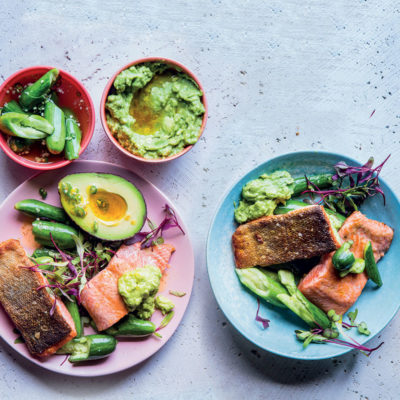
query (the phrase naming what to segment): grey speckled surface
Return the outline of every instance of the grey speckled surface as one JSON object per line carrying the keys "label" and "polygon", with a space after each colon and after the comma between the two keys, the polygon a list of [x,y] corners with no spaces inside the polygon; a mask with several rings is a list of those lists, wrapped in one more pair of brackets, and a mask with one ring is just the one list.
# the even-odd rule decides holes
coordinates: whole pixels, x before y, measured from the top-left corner
{"label": "grey speckled surface", "polygon": [[[399,23],[400,9],[390,0],[334,1],[289,0],[285,1],[153,1],[35,1],[3,0],[0,30],[0,79],[4,79],[19,68],[37,64],[47,64],[61,67],[81,79],[91,93],[97,112],[103,88],[113,72],[125,63],[143,56],[164,56],[180,61],[195,73],[204,85],[209,103],[209,121],[203,138],[189,154],[167,165],[152,167],[133,162],[111,147],[97,117],[95,135],[83,158],[104,160],[124,165],[138,171],[167,194],[181,210],[191,231],[196,257],[196,272],[193,296],[183,323],[167,346],[142,365],[119,374],[97,379],[75,379],[49,373],[22,360],[4,345],[0,345],[0,394],[2,399],[15,399],[27,394],[33,400],[45,398],[118,399],[136,398],[147,399],[239,399],[246,396],[257,399],[314,399],[338,397],[343,399],[395,399],[399,397],[400,353],[399,318],[395,319],[372,344],[385,340],[383,348],[369,359],[360,354],[352,353],[342,358],[310,363],[287,360],[259,351],[233,331],[218,308],[211,292],[205,265],[205,242],[210,221],[220,197],[231,181],[264,160],[289,151],[311,149],[336,151],[363,161],[372,153],[379,159],[392,152],[392,157],[382,175],[399,194],[399,172],[399,110],[400,60]],[[0,200],[31,175],[30,171],[18,166],[0,154],[1,183]]]}

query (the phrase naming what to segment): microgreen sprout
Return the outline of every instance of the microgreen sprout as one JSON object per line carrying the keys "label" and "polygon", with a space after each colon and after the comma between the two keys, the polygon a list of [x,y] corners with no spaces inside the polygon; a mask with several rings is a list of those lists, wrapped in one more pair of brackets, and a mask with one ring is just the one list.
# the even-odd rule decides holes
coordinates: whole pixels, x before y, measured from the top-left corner
{"label": "microgreen sprout", "polygon": [[259,315],[260,305],[260,301],[257,297],[257,311],[256,313],[255,320],[262,323],[263,329],[267,329],[269,326],[270,320],[267,319],[262,317]]}
{"label": "microgreen sprout", "polygon": [[128,244],[132,244],[137,242],[141,242],[141,248],[143,249],[149,247],[153,245],[157,245],[161,244],[165,241],[162,236],[164,232],[172,228],[177,228],[184,234],[185,234],[177,219],[176,215],[173,209],[166,203],[163,209],[165,216],[163,220],[158,227],[151,221],[147,219],[148,224],[151,231],[147,232],[141,232],[137,233],[134,237],[126,242]]}
{"label": "microgreen sprout", "polygon": [[333,211],[338,211],[348,216],[352,211],[357,211],[360,205],[366,198],[374,196],[379,193],[382,197],[385,206],[385,196],[379,181],[379,175],[384,165],[390,156],[389,154],[383,162],[376,167],[372,168],[374,160],[371,156],[363,166],[349,166],[346,162],[342,161],[338,162],[334,167],[336,173],[332,176],[333,184],[333,189],[322,190],[315,184],[305,177],[308,189],[303,192],[303,194],[308,193],[313,200],[315,195],[319,197],[318,203],[323,204]]}
{"label": "microgreen sprout", "polygon": [[158,337],[161,338],[163,337],[157,332],[160,330],[166,327],[172,319],[174,315],[174,311],[171,311],[164,317],[159,326],[158,326],[153,334]]}
{"label": "microgreen sprout", "polygon": [[[342,321],[342,316],[338,315],[334,310],[329,310],[327,314],[332,323],[331,328],[323,329],[320,327],[310,330],[311,331],[296,330],[295,333],[298,340],[303,341],[303,348],[305,348],[311,343],[332,343],[359,350],[365,355],[370,356],[372,352],[380,348],[384,342],[381,343],[373,349],[358,343],[355,339],[348,336],[343,330],[343,328],[348,329],[357,327],[358,332],[368,336],[370,332],[365,322],[362,322],[358,324],[355,322],[358,312],[357,308],[354,312],[349,312],[348,315],[351,325]],[[339,338],[340,333],[345,338],[350,339],[347,341]]]}
{"label": "microgreen sprout", "polygon": [[[52,257],[55,262],[44,263],[40,264],[36,263],[32,266],[20,266],[41,273],[47,278],[47,283],[37,288],[37,290],[45,288],[56,295],[64,297],[71,300],[71,296],[75,296],[80,304],[80,294],[87,281],[100,271],[106,267],[115,251],[99,242],[95,243],[88,241],[83,242],[82,237],[74,236],[73,238],[76,244],[76,251],[62,251],[51,236],[50,238],[55,249]],[[57,297],[54,297],[54,301],[49,315],[53,315],[56,308]]]}

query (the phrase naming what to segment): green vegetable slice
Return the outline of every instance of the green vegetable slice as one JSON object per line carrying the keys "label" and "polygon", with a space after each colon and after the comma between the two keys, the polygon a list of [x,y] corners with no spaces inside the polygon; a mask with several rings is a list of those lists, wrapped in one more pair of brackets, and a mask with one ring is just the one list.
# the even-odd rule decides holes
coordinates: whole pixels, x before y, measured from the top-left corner
{"label": "green vegetable slice", "polygon": [[364,249],[365,270],[369,278],[370,279],[379,287],[381,287],[383,283],[376,263],[372,247],[371,241],[369,241]]}

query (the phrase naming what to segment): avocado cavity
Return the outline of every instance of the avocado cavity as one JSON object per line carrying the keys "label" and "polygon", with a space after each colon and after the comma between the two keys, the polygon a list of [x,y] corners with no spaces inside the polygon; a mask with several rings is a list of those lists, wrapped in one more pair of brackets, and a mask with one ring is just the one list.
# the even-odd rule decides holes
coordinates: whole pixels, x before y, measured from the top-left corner
{"label": "avocado cavity", "polygon": [[126,216],[127,204],[124,198],[118,194],[109,192],[103,189],[98,189],[95,194],[89,194],[89,206],[96,217],[105,222],[111,222],[118,221]]}

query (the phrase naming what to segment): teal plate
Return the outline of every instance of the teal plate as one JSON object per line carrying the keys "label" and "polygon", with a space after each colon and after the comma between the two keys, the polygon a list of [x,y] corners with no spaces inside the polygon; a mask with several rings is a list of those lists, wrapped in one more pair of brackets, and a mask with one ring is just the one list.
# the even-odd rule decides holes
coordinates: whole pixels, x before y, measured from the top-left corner
{"label": "teal plate", "polygon": [[[294,177],[334,171],[332,166],[342,160],[352,165],[362,165],[355,160],[337,154],[321,152],[298,152],[284,155],[270,160],[253,169],[237,182],[229,190],[220,203],[210,228],[207,245],[207,263],[210,282],[218,304],[228,320],[243,336],[260,348],[285,357],[307,360],[316,360],[340,356],[352,350],[335,344],[312,344],[304,350],[301,343],[294,336],[294,329],[308,329],[302,320],[287,310],[278,309],[264,302],[261,303],[260,316],[270,319],[270,327],[264,331],[260,322],[255,321],[257,302],[256,298],[240,284],[235,272],[235,266],[231,243],[231,237],[237,226],[233,218],[234,202],[238,203],[243,185],[265,173],[270,173],[276,170],[287,170]],[[358,321],[366,321],[371,333],[368,337],[357,333],[354,328],[349,335],[363,345],[378,334],[396,314],[400,304],[400,292],[399,288],[400,270],[396,256],[400,249],[400,236],[395,233],[394,239],[388,252],[379,263],[383,284],[380,289],[376,289],[375,285],[369,281],[360,297],[351,310],[359,308]],[[397,231],[400,220],[400,204],[392,190],[381,180],[381,185],[386,196],[386,206],[383,205],[382,196],[377,196],[367,199],[360,209],[367,217],[386,223]]]}

